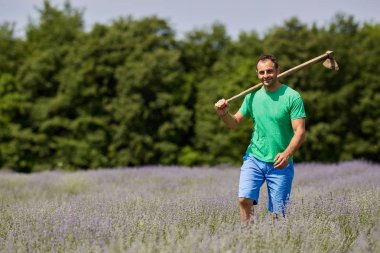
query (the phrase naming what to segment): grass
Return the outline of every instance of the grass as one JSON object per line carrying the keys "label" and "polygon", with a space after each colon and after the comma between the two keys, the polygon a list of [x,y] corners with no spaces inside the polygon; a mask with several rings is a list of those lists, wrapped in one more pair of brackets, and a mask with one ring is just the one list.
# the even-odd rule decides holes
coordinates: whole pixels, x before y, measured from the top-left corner
{"label": "grass", "polygon": [[212,168],[150,167],[118,169],[108,169],[83,172],[44,172],[28,175],[5,172],[0,173],[0,252],[268,252],[380,252],[380,166],[364,162],[356,161],[338,164],[296,164],[291,201],[287,218],[274,221],[266,210],[267,196],[264,186],[255,213],[255,223],[251,228],[242,230],[240,226],[237,199],[239,168]]}

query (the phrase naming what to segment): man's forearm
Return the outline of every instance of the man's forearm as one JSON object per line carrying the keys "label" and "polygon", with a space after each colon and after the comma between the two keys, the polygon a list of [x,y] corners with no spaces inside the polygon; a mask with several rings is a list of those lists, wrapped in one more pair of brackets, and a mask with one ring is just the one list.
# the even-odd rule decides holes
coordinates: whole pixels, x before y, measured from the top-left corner
{"label": "man's forearm", "polygon": [[224,115],[220,116],[220,117],[228,128],[233,129],[237,129],[239,124],[238,123],[234,116],[232,115],[228,112]]}
{"label": "man's forearm", "polygon": [[296,131],[290,142],[288,146],[285,150],[284,152],[290,156],[294,155],[294,153],[298,150],[305,138],[305,132],[303,131]]}

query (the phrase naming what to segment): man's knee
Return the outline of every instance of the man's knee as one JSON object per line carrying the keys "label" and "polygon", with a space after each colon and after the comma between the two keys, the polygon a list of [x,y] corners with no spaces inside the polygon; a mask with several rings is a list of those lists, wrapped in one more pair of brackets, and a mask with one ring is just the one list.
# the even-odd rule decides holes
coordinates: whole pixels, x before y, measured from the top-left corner
{"label": "man's knee", "polygon": [[250,207],[253,206],[253,200],[246,198],[241,197],[240,196],[239,201],[240,206],[246,207]]}

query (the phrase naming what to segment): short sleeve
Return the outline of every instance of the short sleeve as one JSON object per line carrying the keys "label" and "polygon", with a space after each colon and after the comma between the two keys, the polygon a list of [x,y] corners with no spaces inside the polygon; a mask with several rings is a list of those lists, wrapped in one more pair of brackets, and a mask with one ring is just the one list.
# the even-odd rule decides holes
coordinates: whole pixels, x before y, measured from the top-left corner
{"label": "short sleeve", "polygon": [[239,110],[240,113],[245,117],[251,117],[252,113],[251,114],[252,107],[250,105],[249,101],[251,101],[251,94],[247,94],[249,95],[246,95],[242,104]]}
{"label": "short sleeve", "polygon": [[290,114],[291,120],[297,119],[300,118],[305,118],[306,116],[306,114],[303,102],[301,97],[299,97],[295,99],[292,104]]}

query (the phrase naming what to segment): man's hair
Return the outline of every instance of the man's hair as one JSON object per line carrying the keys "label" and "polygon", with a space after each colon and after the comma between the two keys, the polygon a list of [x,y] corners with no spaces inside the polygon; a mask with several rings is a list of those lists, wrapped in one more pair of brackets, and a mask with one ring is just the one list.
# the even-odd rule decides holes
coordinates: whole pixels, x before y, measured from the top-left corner
{"label": "man's hair", "polygon": [[257,65],[260,61],[271,60],[274,64],[274,65],[277,70],[279,65],[277,60],[275,56],[268,54],[264,54],[262,55],[258,58],[256,66],[257,66]]}

